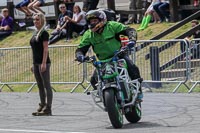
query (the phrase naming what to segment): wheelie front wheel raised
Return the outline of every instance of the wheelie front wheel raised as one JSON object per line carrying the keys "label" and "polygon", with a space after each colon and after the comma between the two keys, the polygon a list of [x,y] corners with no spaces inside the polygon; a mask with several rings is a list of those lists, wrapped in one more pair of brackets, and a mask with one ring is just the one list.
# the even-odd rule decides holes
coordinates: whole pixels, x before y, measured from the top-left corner
{"label": "wheelie front wheel raised", "polygon": [[109,117],[109,118],[111,122],[113,127],[116,128],[121,128],[123,125],[123,114],[121,109],[120,108],[119,103],[118,105],[117,100],[114,92],[114,88],[109,88],[105,90],[104,91],[104,95],[105,103]]}
{"label": "wheelie front wheel raised", "polygon": [[125,116],[127,120],[128,121],[132,123],[137,123],[141,118],[142,113],[141,108],[141,102],[136,103],[134,106],[132,106],[130,107],[130,111],[125,114]]}

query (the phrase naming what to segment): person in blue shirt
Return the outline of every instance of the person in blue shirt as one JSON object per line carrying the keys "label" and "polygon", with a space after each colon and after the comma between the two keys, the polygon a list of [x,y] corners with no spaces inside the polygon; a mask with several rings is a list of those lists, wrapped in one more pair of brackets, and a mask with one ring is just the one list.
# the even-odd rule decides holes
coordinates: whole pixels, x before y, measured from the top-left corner
{"label": "person in blue shirt", "polygon": [[2,40],[12,34],[13,28],[13,18],[9,16],[8,10],[9,9],[6,8],[2,9],[3,18],[0,26],[0,40]]}

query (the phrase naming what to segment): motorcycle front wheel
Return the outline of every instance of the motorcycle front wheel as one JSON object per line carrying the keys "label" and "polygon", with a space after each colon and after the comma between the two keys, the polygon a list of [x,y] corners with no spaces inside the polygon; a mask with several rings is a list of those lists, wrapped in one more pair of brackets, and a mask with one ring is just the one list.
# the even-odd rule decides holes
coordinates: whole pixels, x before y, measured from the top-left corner
{"label": "motorcycle front wheel", "polygon": [[125,116],[128,122],[129,121],[131,123],[137,123],[141,118],[142,113],[141,108],[141,102],[137,102],[135,105],[131,106],[130,107],[130,111],[126,113],[125,112]]}
{"label": "motorcycle front wheel", "polygon": [[105,104],[108,114],[108,115],[113,127],[116,128],[121,128],[123,125],[123,114],[121,109],[120,108],[119,104],[118,104],[116,96],[114,92],[114,88],[109,88],[105,90],[104,89],[104,94]]}

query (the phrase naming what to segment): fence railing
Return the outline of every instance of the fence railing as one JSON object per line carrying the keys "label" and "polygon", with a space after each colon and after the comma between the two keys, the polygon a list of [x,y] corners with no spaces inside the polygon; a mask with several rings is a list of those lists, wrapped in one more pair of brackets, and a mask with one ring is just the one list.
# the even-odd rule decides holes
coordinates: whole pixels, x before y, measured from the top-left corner
{"label": "fence railing", "polygon": [[[9,84],[35,84],[34,76],[30,70],[32,66],[32,52],[30,47],[20,47],[16,48],[1,48],[0,51],[0,84],[2,85],[0,89],[4,86],[6,85],[8,87]],[[83,66],[81,65],[77,65],[77,62],[73,61],[75,60],[74,52],[75,53],[76,46],[72,45],[69,45],[65,46],[51,46],[49,47],[49,51],[50,57],[52,62],[50,70],[51,74],[51,82],[54,83],[60,83],[73,84],[77,85],[83,82]]]}
{"label": "fence railing", "polygon": [[198,39],[193,39],[190,43],[190,47],[189,45],[191,54],[189,57],[191,60],[190,66],[191,70],[191,73],[189,77],[190,82],[193,83],[192,87],[190,88],[189,93],[193,91],[193,90],[196,86],[196,85],[200,83],[200,40]]}
{"label": "fence railing", "polygon": [[[162,88],[163,83],[173,84],[177,84],[174,88],[173,92],[177,91],[181,85],[184,85],[190,93],[199,82],[200,78],[198,74],[200,62],[198,59],[192,60],[189,58],[191,54],[191,49],[190,44],[184,40],[151,40],[149,41],[137,41],[137,47],[141,44],[147,42],[152,44],[150,45],[140,50],[141,51],[134,52],[130,55],[134,60],[135,64],[139,67],[141,76],[144,80],[142,86],[149,88]],[[71,91],[72,93],[80,84],[87,92],[89,86],[86,87],[82,84],[89,83],[92,74],[94,70],[93,66],[89,64],[84,64],[78,65],[78,63],[74,61],[75,57],[74,55],[76,47],[75,45],[59,45],[55,46],[49,46],[49,52],[52,63],[51,66],[51,82],[55,84],[75,84]],[[32,63],[32,52],[30,47],[18,47],[14,48],[0,48],[0,91],[5,86],[9,87],[13,92],[13,89],[9,86],[12,84],[29,84],[33,85],[28,90],[31,91],[31,88],[36,84],[33,75],[30,70]],[[169,48],[159,52],[159,48],[160,48],[167,43],[171,43],[174,45]],[[186,52],[181,52],[180,48],[181,44],[185,46]],[[188,81],[194,84],[191,88],[187,85]],[[93,55],[92,49],[88,54]],[[147,53],[149,54],[149,58],[145,58]],[[190,43],[194,43],[195,39]]]}

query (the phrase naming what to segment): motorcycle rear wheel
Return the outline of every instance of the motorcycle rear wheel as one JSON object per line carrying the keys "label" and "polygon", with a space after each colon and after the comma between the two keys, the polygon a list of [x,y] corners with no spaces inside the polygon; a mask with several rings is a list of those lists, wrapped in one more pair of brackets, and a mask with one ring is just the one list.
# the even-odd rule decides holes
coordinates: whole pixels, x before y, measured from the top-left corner
{"label": "motorcycle rear wheel", "polygon": [[104,91],[104,95],[105,103],[109,118],[113,127],[116,128],[121,128],[123,125],[123,114],[121,109],[120,108],[119,103],[118,105],[116,97],[114,91],[114,89],[113,88],[109,88]]}

